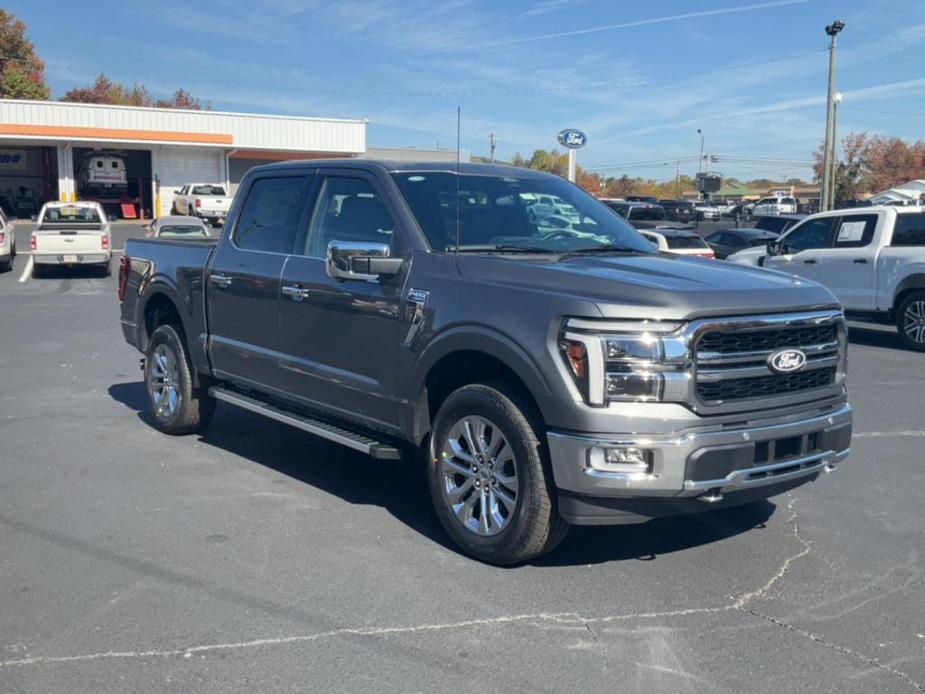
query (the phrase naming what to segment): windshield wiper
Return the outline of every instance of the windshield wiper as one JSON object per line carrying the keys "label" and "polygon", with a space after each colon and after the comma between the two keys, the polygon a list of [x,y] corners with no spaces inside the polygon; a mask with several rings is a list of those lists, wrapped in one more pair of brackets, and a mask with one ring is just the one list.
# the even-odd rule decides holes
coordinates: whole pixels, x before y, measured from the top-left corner
{"label": "windshield wiper", "polygon": [[590,253],[601,253],[605,252],[624,253],[630,253],[635,254],[644,253],[644,251],[626,246],[611,244],[606,244],[598,246],[571,250],[564,254],[566,257],[579,254]]}
{"label": "windshield wiper", "polygon": [[[539,246],[504,244],[487,244],[485,245],[462,246],[457,250],[461,253],[495,252],[506,253],[550,254],[559,254],[563,252]],[[449,251],[455,250],[450,246]]]}

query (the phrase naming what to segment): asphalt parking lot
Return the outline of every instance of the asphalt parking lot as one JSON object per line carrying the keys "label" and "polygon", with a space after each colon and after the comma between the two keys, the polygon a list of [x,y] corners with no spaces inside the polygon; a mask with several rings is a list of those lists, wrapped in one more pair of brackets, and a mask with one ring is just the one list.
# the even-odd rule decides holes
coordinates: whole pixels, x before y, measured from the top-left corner
{"label": "asphalt parking lot", "polygon": [[[492,691],[569,692],[925,692],[925,468],[924,355],[903,351],[890,328],[852,326],[849,386],[856,412],[853,454],[835,473],[757,507],[656,521],[638,527],[576,528],[559,550],[527,566],[503,570],[475,563],[454,551],[431,511],[422,472],[411,464],[375,461],[222,403],[209,430],[201,436],[170,439],[145,422],[139,357],[119,332],[115,279],[65,271],[43,280],[26,276],[27,227],[16,238],[22,256],[0,280],[0,692],[333,692]],[[115,250],[138,225],[117,225],[113,237]]]}

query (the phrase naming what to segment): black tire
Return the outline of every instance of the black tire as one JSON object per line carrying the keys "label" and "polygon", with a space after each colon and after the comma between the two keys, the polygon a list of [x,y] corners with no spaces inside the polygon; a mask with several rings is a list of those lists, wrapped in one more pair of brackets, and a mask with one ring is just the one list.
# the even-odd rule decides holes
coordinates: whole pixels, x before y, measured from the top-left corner
{"label": "black tire", "polygon": [[[427,468],[431,496],[439,520],[454,542],[466,553],[479,560],[496,565],[511,565],[526,562],[552,550],[565,538],[569,525],[558,513],[552,475],[545,444],[541,442],[542,428],[531,421],[530,409],[520,405],[517,397],[509,393],[503,384],[472,384],[458,389],[443,402],[435,418]],[[448,496],[447,485],[453,473],[446,474],[443,464],[443,450],[448,444],[451,430],[467,417],[481,418],[497,428],[512,451],[517,490],[515,508],[505,519],[505,525],[495,534],[485,536],[466,526],[454,512]]]}
{"label": "black tire", "polygon": [[915,291],[905,296],[898,305],[895,312],[897,330],[901,341],[906,348],[918,352],[925,352],[925,291]]}
{"label": "black tire", "polygon": [[32,278],[40,278],[44,276],[45,270],[43,266],[34,262],[31,274]]}
{"label": "black tire", "polygon": [[[206,383],[195,387],[186,347],[177,328],[169,324],[160,325],[152,334],[145,355],[144,383],[149,415],[156,428],[165,433],[173,435],[184,435],[199,432],[207,426],[214,412],[215,400],[208,395]],[[154,392],[159,390],[161,399],[166,397],[158,385],[166,382],[155,376],[160,357],[165,354],[172,355],[176,368],[162,369],[171,374],[169,380],[177,396],[172,411],[169,407],[159,408]]]}
{"label": "black tire", "polygon": [[10,259],[4,261],[0,261],[0,272],[7,272],[11,270],[13,266],[13,257],[11,253]]}
{"label": "black tire", "polygon": [[102,277],[107,278],[111,276],[111,261],[109,261],[104,265],[100,265],[100,270]]}

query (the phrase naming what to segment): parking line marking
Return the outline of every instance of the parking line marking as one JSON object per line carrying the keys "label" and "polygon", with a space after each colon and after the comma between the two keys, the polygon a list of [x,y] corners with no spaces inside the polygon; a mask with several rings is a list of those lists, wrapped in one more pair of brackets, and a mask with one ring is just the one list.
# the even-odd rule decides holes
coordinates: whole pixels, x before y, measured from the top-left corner
{"label": "parking line marking", "polygon": [[29,254],[29,258],[27,263],[18,281],[19,283],[23,283],[27,281],[30,276],[32,272],[34,262],[33,258],[31,254]]}

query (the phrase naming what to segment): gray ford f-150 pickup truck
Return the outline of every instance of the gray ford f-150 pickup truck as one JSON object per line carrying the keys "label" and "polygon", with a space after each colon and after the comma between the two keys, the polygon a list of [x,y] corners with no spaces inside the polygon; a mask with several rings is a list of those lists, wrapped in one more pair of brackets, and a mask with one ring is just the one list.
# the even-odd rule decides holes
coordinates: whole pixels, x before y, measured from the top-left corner
{"label": "gray ford f-150 pickup truck", "polygon": [[[846,325],[832,293],[814,282],[764,270],[658,253],[627,223],[579,188],[553,175],[508,167],[339,160],[284,163],[258,167],[246,174],[218,241],[129,239],[120,266],[121,323],[126,340],[144,353],[144,377],[151,419],[166,434],[191,434],[207,424],[219,399],[383,459],[424,451],[433,503],[442,525],[466,553],[504,565],[525,561],[555,547],[571,524],[624,523],[751,502],[789,490],[834,468],[849,453],[852,413],[846,399]],[[569,228],[551,229],[529,207],[549,194],[564,200],[578,212]]]}

